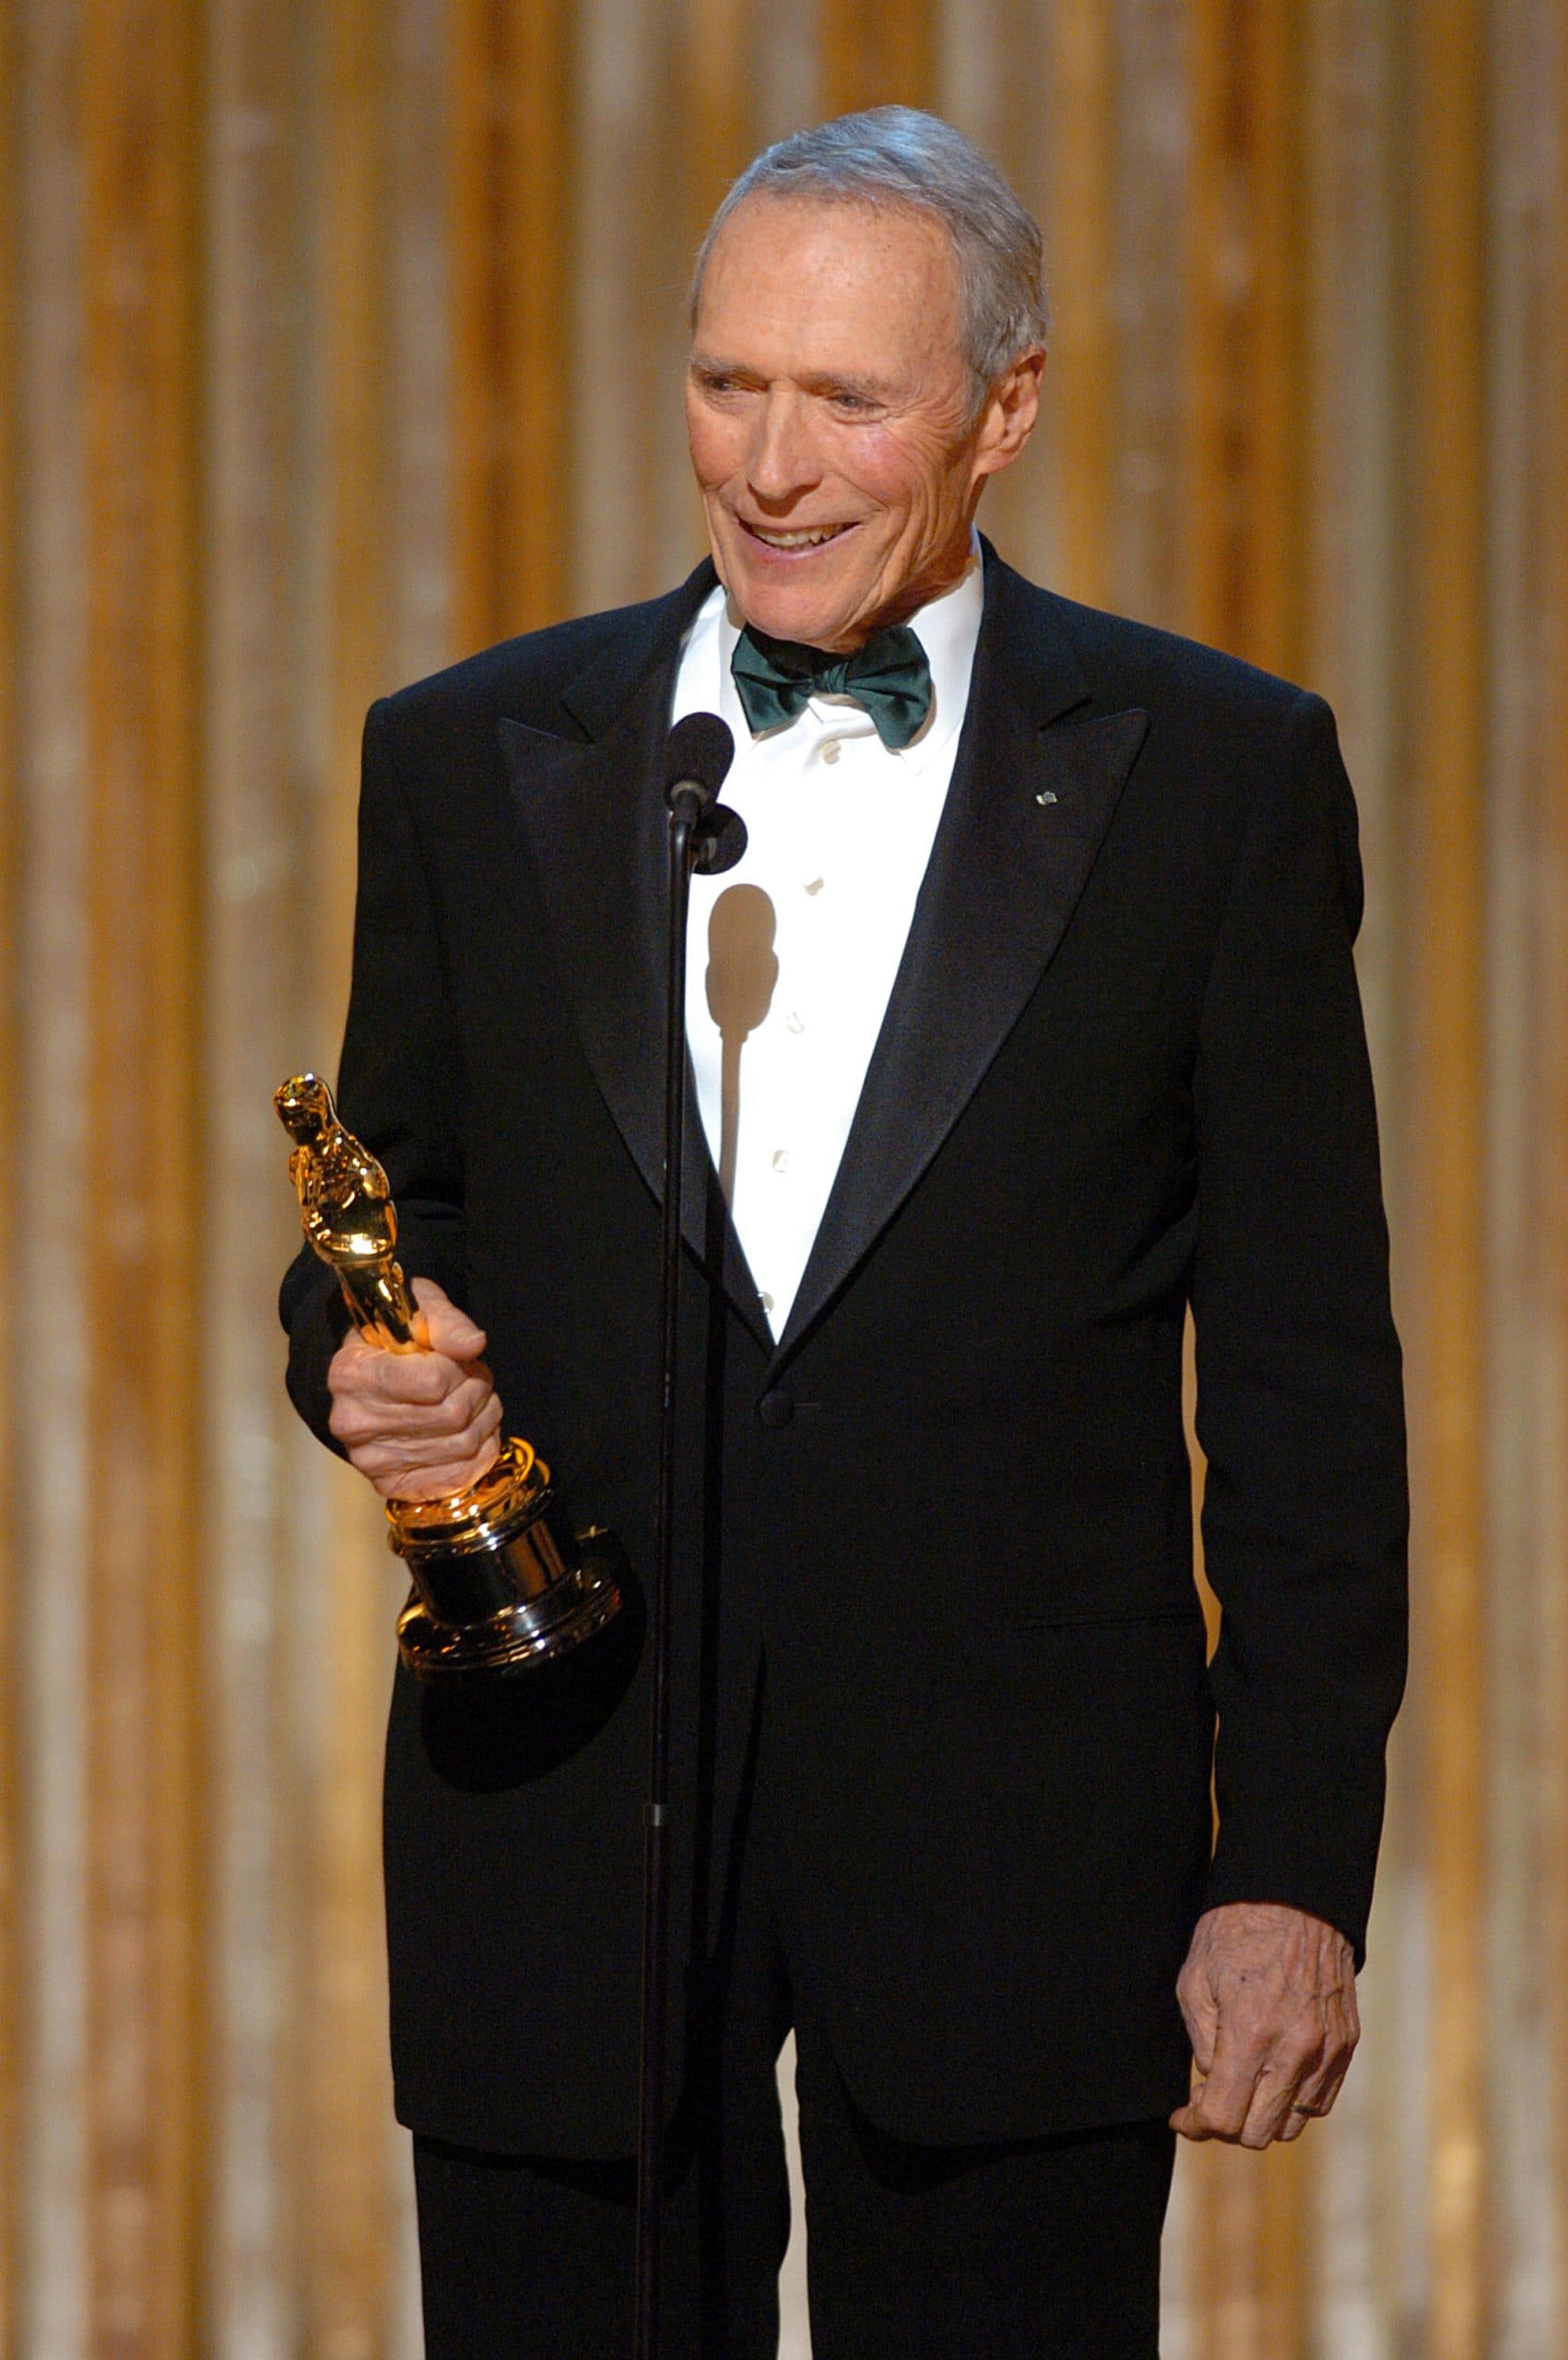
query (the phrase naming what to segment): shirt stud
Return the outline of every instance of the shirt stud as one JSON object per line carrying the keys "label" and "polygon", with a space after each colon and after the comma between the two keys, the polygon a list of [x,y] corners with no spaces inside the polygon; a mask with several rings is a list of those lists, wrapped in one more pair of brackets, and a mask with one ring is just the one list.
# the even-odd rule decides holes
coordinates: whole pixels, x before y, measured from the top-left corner
{"label": "shirt stud", "polygon": [[1035,799],[1038,805],[1043,806],[1055,805],[1059,798],[1055,792],[1047,789],[1036,793]]}

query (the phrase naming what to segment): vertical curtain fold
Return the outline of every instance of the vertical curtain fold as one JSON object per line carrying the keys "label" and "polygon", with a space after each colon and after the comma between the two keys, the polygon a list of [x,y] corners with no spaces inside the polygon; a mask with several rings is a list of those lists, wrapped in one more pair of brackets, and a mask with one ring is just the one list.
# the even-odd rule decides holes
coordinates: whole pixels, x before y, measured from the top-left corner
{"label": "vertical curtain fold", "polygon": [[198,1228],[202,1223],[197,878],[202,818],[195,757],[197,440],[195,278],[197,30],[195,8],[127,3],[87,10],[82,109],[86,155],[85,298],[89,1079],[86,1185],[88,1331],[91,1373],[82,1469],[88,1521],[88,2009],[86,2057],[90,2352],[170,2348],[192,2316],[201,2049],[195,1951],[203,1869],[192,1798],[200,1697],[189,1575],[196,1558]]}

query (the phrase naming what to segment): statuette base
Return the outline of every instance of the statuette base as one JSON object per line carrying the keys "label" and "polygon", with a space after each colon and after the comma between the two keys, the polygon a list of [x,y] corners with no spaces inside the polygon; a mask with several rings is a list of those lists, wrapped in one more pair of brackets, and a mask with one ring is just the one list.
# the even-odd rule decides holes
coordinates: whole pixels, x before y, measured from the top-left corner
{"label": "statuette base", "polygon": [[438,1621],[416,1589],[398,1620],[398,1645],[404,1661],[420,1681],[442,1681],[454,1674],[482,1672],[505,1676],[567,1652],[607,1624],[621,1607],[621,1593],[616,1576],[623,1559],[614,1536],[602,1531],[586,1534],[576,1542],[577,1562],[564,1570],[546,1593],[532,1601],[506,1606],[481,1622],[454,1626]]}

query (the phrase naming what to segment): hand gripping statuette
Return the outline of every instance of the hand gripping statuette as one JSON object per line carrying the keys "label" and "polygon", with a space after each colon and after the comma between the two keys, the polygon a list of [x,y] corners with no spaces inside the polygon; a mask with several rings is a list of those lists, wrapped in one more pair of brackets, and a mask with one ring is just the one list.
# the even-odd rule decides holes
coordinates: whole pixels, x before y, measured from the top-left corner
{"label": "hand gripping statuette", "polygon": [[[398,1643],[405,1662],[424,1681],[468,1670],[509,1673],[560,1656],[607,1622],[621,1606],[619,1546],[607,1531],[569,1534],[554,1513],[548,1470],[525,1440],[504,1439],[495,1462],[474,1486],[442,1499],[388,1501],[389,1544],[407,1564],[414,1591],[398,1620]],[[371,1342],[397,1352],[428,1351],[426,1327],[394,1254],[397,1219],[383,1167],[339,1122],[331,1091],[308,1072],[284,1082],[274,1096],[279,1118],[296,1144],[289,1162],[306,1237],[319,1257],[336,1271],[354,1323]]]}

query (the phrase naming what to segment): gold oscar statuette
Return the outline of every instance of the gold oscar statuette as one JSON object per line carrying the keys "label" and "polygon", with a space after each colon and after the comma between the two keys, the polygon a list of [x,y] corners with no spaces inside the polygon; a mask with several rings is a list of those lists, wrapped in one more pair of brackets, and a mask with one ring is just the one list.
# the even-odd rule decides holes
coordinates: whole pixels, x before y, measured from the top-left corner
{"label": "gold oscar statuette", "polygon": [[[398,1644],[405,1662],[424,1681],[467,1670],[508,1673],[560,1656],[607,1623],[621,1606],[619,1546],[607,1531],[567,1532],[553,1511],[549,1471],[526,1442],[513,1436],[503,1440],[495,1462],[474,1486],[442,1499],[386,1503],[390,1547],[407,1562],[414,1590],[398,1621]],[[306,1237],[321,1259],[336,1271],[356,1328],[375,1344],[401,1353],[429,1350],[424,1322],[395,1256],[396,1216],[383,1166],[339,1122],[331,1091],[308,1072],[285,1081],[275,1094],[276,1110],[295,1145],[289,1162]]]}

